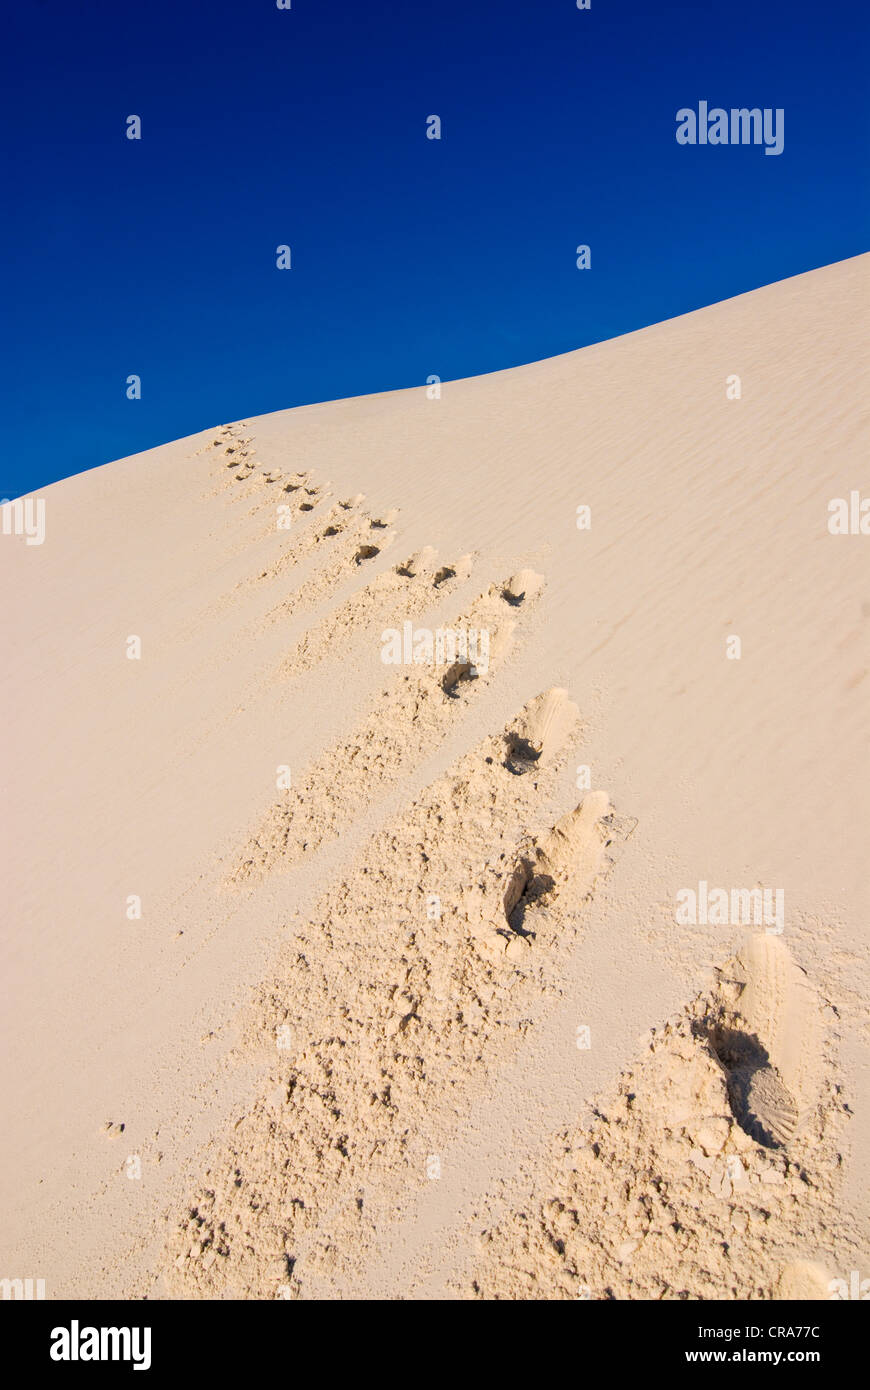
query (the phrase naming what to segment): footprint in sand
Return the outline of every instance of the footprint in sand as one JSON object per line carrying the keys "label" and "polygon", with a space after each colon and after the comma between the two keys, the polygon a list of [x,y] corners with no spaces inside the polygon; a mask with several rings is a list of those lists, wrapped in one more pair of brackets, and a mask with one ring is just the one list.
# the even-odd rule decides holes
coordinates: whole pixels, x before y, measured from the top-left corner
{"label": "footprint in sand", "polygon": [[592,889],[596,879],[608,863],[606,852],[611,840],[606,822],[611,813],[609,797],[603,791],[591,791],[579,805],[560,819],[542,842],[520,857],[506,884],[503,902],[505,924],[511,931],[528,936],[525,920],[528,909],[536,904],[547,903],[570,883],[573,898],[583,900]]}
{"label": "footprint in sand", "polygon": [[567,690],[554,688],[537,698],[517,724],[506,736],[505,767],[515,775],[525,775],[542,758],[546,758],[563,744],[566,731],[574,725],[579,717],[579,709],[568,698]]}
{"label": "footprint in sand", "polygon": [[722,1001],[717,1014],[705,1022],[709,1043],[727,1077],[728,1096],[733,1115],[743,1130],[760,1144],[770,1148],[785,1147],[793,1140],[820,1099],[822,1023],[820,1008],[803,971],[795,964],[781,939],[767,934],[753,936],[736,958],[729,977],[721,986]]}

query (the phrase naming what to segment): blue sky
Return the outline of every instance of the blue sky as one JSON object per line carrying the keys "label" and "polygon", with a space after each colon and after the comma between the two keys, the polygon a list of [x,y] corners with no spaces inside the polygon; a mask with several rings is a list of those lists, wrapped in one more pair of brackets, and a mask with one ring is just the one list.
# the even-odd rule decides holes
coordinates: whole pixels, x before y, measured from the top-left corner
{"label": "blue sky", "polygon": [[[441,0],[433,6],[384,0],[295,0],[289,12],[266,0],[123,4],[116,0],[32,0],[6,9],[3,83],[3,306],[7,343],[0,495],[9,496],[212,425],[293,405],[492,371],[584,346],[864,251],[868,246],[868,18],[858,0],[818,3],[597,0],[580,12],[574,0]],[[704,99],[712,105],[784,108],[785,148],[773,158],[757,146],[681,147],[675,141],[676,111]],[[292,246],[293,270],[276,270],[276,246]],[[592,269],[577,271],[574,247],[591,245]],[[442,117],[442,140],[426,139],[426,116]],[[130,113],[142,117],[142,141],[124,136]],[[125,398],[130,373],[142,377],[142,400]]]}

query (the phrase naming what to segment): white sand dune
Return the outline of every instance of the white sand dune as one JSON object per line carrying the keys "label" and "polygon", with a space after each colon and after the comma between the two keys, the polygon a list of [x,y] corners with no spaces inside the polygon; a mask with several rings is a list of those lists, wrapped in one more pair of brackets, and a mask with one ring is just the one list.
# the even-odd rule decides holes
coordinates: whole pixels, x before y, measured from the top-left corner
{"label": "white sand dune", "polygon": [[[866,256],[815,271],[608,343],[483,378],[317,405],[216,428],[47,487],[44,545],[2,534],[5,787],[0,1278],[45,1278],[47,1296],[595,1298],[827,1296],[827,1281],[870,1269],[868,1190],[868,648],[870,536],[830,534],[829,501],[869,492]],[[784,927],[677,921],[677,895],[699,886],[784,891]],[[440,666],[383,664],[383,631],[485,632],[488,650]]]}

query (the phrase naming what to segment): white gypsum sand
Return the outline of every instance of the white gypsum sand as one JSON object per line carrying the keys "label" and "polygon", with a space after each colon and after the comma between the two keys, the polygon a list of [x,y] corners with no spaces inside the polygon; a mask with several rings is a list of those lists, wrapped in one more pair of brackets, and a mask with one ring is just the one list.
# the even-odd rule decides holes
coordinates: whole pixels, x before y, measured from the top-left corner
{"label": "white gypsum sand", "polygon": [[[828,531],[829,502],[867,495],[867,257],[836,264],[618,339],[525,367],[458,382],[296,409],[216,428],[45,488],[45,543],[2,535],[6,792],[0,1278],[45,1278],[47,1297],[826,1297],[830,1279],[870,1274],[868,1223],[867,707],[868,537]],[[729,891],[784,890],[783,933],[735,920],[677,921],[677,895],[702,883]],[[486,663],[384,664],[382,633],[487,633]]]}

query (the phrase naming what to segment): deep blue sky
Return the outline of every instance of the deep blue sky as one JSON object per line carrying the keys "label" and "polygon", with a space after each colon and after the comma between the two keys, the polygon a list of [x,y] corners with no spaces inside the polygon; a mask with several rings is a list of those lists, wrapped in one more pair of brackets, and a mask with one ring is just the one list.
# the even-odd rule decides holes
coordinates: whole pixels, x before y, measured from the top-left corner
{"label": "deep blue sky", "polygon": [[[595,0],[587,13],[570,0],[295,0],[287,13],[268,0],[85,0],[20,0],[4,16],[2,244],[6,354],[0,495],[8,496],[211,425],[292,405],[492,371],[586,345],[863,251],[868,248],[868,8],[854,0],[732,0],[727,5],[695,0]],[[785,108],[785,150],[776,158],[755,147],[680,147],[675,140],[675,112],[702,99],[713,105]],[[144,121],[141,143],[125,139],[125,118],[135,112]],[[425,139],[425,118],[436,112],[444,122],[441,142]],[[592,245],[592,271],[576,270],[574,247]],[[292,245],[294,269],[275,269],[277,244]],[[142,376],[143,400],[125,399],[129,373]]]}

